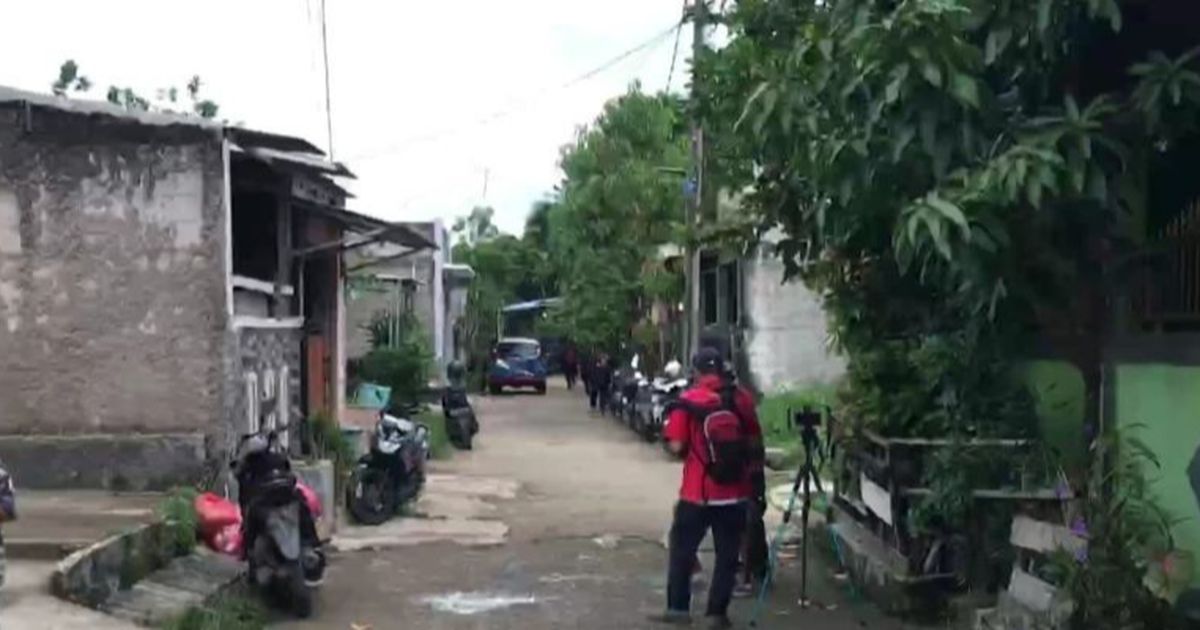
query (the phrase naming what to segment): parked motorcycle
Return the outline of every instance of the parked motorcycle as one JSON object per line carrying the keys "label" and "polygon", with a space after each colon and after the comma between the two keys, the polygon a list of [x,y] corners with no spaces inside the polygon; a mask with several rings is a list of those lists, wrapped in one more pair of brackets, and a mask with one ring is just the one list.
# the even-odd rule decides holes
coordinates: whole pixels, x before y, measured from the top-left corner
{"label": "parked motorcycle", "polygon": [[618,368],[614,374],[612,383],[610,409],[614,417],[629,426],[633,426],[633,418],[632,411],[635,405],[638,382],[642,377],[638,369],[640,360],[638,355],[634,355],[629,363]]}
{"label": "parked motorcycle", "polygon": [[670,412],[682,393],[689,386],[689,380],[684,376],[682,365],[677,361],[673,360],[666,365],[663,375],[656,377],[652,386],[651,419],[653,426],[653,432],[658,438],[664,449],[668,448],[665,439]]}
{"label": "parked motorcycle", "polygon": [[[425,466],[430,450],[428,427],[405,418],[381,412],[373,434],[370,452],[361,457],[352,472],[347,490],[347,509],[356,522],[368,525],[379,525],[386,521],[405,505],[418,497],[425,483]],[[412,414],[414,407],[401,411],[405,415]]]}
{"label": "parked motorcycle", "polygon": [[448,438],[452,445],[460,449],[469,450],[473,448],[473,438],[479,429],[479,424],[469,400],[465,384],[465,367],[456,360],[447,365],[447,386],[442,395],[442,405]]}
{"label": "parked motorcycle", "polygon": [[289,458],[276,430],[245,435],[240,441],[231,466],[238,484],[238,497],[242,521],[241,530],[242,552],[249,565],[248,575],[253,585],[299,617],[306,618],[312,615],[312,589],[323,580],[326,560],[315,526],[315,516],[298,487],[298,480],[291,468]]}
{"label": "parked motorcycle", "polygon": [[450,443],[457,448],[464,450],[472,450],[474,436],[478,433],[479,425],[465,389],[449,387],[443,395],[442,403],[447,433]]}

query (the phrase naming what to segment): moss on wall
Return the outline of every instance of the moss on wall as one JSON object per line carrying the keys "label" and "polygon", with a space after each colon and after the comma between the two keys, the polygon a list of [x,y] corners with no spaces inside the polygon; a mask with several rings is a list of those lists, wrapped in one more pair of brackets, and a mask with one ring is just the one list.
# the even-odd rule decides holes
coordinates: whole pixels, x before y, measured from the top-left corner
{"label": "moss on wall", "polygon": [[1064,361],[1041,360],[1028,362],[1023,368],[1025,381],[1035,399],[1041,433],[1047,445],[1061,455],[1063,467],[1072,470],[1077,469],[1084,465],[1086,452],[1083,433],[1085,387],[1081,373],[1072,365]]}

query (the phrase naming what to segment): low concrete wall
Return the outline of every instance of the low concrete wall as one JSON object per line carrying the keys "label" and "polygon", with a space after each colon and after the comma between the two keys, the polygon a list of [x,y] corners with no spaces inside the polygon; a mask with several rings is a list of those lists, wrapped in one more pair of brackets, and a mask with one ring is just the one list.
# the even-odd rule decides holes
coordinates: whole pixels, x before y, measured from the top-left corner
{"label": "low concrete wall", "polygon": [[0,435],[0,456],[20,487],[36,489],[103,489],[115,491],[161,491],[195,482],[202,472],[206,453],[204,435],[197,433],[177,433],[173,434],[139,434],[125,435],[103,434],[50,436],[46,435]]}
{"label": "low concrete wall", "polygon": [[100,541],[72,554],[60,562],[51,579],[51,591],[59,598],[93,608],[99,608],[119,591],[130,588],[133,584],[167,564],[176,554],[174,530],[163,523],[151,523]]}

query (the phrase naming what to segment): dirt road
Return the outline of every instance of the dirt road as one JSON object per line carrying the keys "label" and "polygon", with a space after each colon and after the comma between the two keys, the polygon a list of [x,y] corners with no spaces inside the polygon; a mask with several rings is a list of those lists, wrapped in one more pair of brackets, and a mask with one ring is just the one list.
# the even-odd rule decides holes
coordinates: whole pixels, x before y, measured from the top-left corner
{"label": "dirt road", "polygon": [[[589,415],[581,394],[552,387],[547,397],[518,395],[477,399],[482,428],[475,450],[435,466],[442,479],[430,487],[430,511],[444,510],[453,531],[463,530],[462,523],[499,520],[508,527],[498,538],[447,535],[440,540],[421,527],[420,544],[336,554],[319,596],[316,619],[284,625],[294,628],[449,629],[654,628],[644,617],[664,606],[665,552],[661,545],[678,485],[679,464],[610,419]],[[799,611],[795,605],[795,570],[786,568],[767,606],[764,628],[802,627],[833,630],[868,627],[886,630],[900,625],[880,618],[864,605],[839,605],[835,610]],[[825,568],[818,565],[812,591],[820,601],[839,602],[843,588],[831,581]],[[753,602],[738,601],[732,615],[744,624]],[[463,489],[472,479],[493,490],[475,492]],[[703,606],[705,588],[699,585],[695,606]],[[516,493],[494,490],[508,482]],[[360,531],[346,533],[350,540],[367,535]],[[413,525],[393,525],[412,531]]]}

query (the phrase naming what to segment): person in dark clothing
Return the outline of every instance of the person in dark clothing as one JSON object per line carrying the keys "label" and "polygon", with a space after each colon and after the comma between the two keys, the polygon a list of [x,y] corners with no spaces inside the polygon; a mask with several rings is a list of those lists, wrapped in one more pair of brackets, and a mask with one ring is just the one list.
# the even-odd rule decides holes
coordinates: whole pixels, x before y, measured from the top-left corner
{"label": "person in dark clothing", "polygon": [[[737,579],[738,559],[747,520],[747,506],[753,493],[752,468],[754,457],[761,452],[762,432],[757,418],[754,399],[748,391],[733,384],[725,375],[725,362],[715,348],[702,348],[693,360],[697,380],[680,397],[682,404],[670,413],[665,436],[672,452],[684,459],[682,482],[669,539],[669,561],[666,612],[652,617],[653,621],[675,625],[690,625],[691,579],[699,546],[710,529],[717,555],[705,614],[711,628],[729,628],[728,609]],[[736,417],[742,453],[748,455],[732,475],[715,473],[711,453],[723,453],[731,442],[719,442],[709,434],[713,414],[731,412]]]}
{"label": "person in dark clothing", "polygon": [[562,361],[562,366],[568,389],[573,390],[577,379],[579,370],[578,357],[574,344],[568,344],[563,352]]}
{"label": "person in dark clothing", "polygon": [[603,413],[607,411],[609,399],[607,393],[611,384],[611,373],[609,372],[607,356],[601,352],[591,364],[588,375],[589,387],[589,400],[591,409],[598,410]]}

